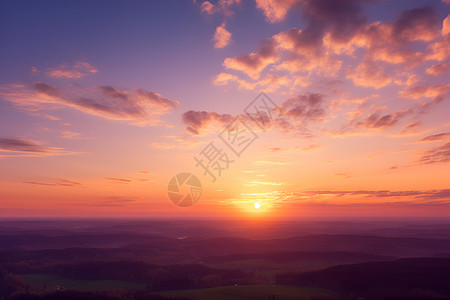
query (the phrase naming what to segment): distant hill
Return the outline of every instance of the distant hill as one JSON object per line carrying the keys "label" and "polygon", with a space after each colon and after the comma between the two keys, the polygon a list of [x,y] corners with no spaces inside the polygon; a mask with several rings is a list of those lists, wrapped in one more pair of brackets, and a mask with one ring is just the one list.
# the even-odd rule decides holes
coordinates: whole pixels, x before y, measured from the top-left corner
{"label": "distant hill", "polygon": [[400,300],[403,299],[450,299],[450,258],[407,258],[393,261],[383,262],[373,262],[334,266],[322,270],[299,273],[291,272],[282,273],[276,276],[276,283],[283,284],[318,287],[339,291],[352,297],[364,297],[364,299],[375,299],[373,300],[392,299]]}

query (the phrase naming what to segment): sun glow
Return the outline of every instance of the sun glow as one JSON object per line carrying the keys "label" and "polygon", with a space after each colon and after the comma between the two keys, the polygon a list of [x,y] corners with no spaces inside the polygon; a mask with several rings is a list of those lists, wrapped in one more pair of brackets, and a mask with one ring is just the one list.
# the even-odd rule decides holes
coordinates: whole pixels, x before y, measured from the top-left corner
{"label": "sun glow", "polygon": [[261,208],[260,207],[260,203],[259,202],[255,202],[254,204],[254,208],[257,209]]}

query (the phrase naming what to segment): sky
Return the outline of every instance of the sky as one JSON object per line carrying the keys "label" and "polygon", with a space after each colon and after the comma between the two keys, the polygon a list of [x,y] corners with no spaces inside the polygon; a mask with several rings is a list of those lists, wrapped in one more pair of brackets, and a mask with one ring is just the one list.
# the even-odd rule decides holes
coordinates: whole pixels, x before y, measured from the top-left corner
{"label": "sky", "polygon": [[[78,217],[277,218],[292,219],[345,217],[450,217],[450,0],[241,0],[79,1],[1,1],[0,11],[0,217]],[[173,203],[168,192],[177,174],[190,173],[202,184],[193,206],[181,207]],[[180,195],[192,195],[191,187],[180,182]]]}

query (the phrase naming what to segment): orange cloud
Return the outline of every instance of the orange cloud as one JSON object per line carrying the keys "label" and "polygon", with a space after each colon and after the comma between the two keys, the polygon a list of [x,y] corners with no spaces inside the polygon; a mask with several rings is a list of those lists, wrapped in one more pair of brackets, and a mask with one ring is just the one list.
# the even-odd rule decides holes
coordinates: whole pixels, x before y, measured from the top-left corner
{"label": "orange cloud", "polygon": [[392,30],[392,38],[401,41],[430,41],[439,36],[440,30],[440,23],[434,10],[428,6],[423,6],[425,7],[406,10],[402,12],[397,20],[393,23]]}
{"label": "orange cloud", "polygon": [[208,1],[206,1],[201,4],[201,8],[202,12],[203,12],[210,15],[214,14],[215,10],[215,6]]}
{"label": "orange cloud", "polygon": [[348,66],[347,71],[346,78],[352,79],[354,84],[358,86],[369,87],[373,87],[377,89],[381,88],[392,83],[392,77],[387,73],[384,70],[380,65],[369,61],[367,61],[360,64],[355,68],[352,66]]}
{"label": "orange cloud", "polygon": [[410,98],[415,99],[423,97],[432,98],[445,95],[450,88],[450,83],[446,83],[448,84],[431,85],[427,85],[417,86],[410,87],[400,92],[400,96],[404,97],[405,98]]}
{"label": "orange cloud", "polygon": [[429,45],[427,49],[428,54],[427,55],[427,59],[432,60],[443,61],[450,57],[450,34],[448,34],[441,40]]}
{"label": "orange cloud", "polygon": [[200,7],[202,12],[207,14],[208,15],[212,15],[218,13],[223,13],[226,17],[233,15],[233,11],[232,7],[235,5],[239,5],[241,4],[241,0],[219,0],[215,5],[208,1],[204,1],[201,5]]}
{"label": "orange cloud", "polygon": [[65,78],[76,79],[97,73],[99,71],[94,67],[86,62],[77,62],[70,68],[69,68],[65,65],[60,65],[55,69],[51,70],[46,73],[47,76],[55,78]]}
{"label": "orange cloud", "polygon": [[[449,54],[450,45],[446,38],[428,45],[426,52],[416,50],[412,43],[419,41],[426,43],[432,41],[441,35],[441,24],[434,9],[428,6],[402,11],[396,20],[383,22],[379,21],[369,24],[360,5],[362,1],[320,1],[302,0],[299,8],[310,19],[304,29],[292,28],[274,35],[263,43],[257,51],[223,61],[226,68],[242,71],[253,79],[258,79],[267,66],[274,64],[270,72],[279,71],[288,71],[292,73],[306,73],[308,77],[314,74],[327,77],[337,77],[344,63],[343,54],[357,61],[353,66],[346,66],[346,78],[351,79],[356,86],[381,88],[391,84],[402,85],[413,85],[420,79],[410,70],[430,59],[444,60]],[[254,89],[256,84],[242,79],[235,75],[220,73],[214,84],[223,85],[237,81],[239,88]],[[259,4],[268,7],[279,5],[284,7],[282,1],[263,1]],[[378,63],[381,62],[396,65],[402,64],[401,68],[390,70],[391,66]],[[362,49],[362,55],[355,56],[355,49]],[[438,72],[436,67],[427,72]]]}
{"label": "orange cloud", "polygon": [[450,133],[439,133],[441,134],[436,134],[428,136],[425,137],[417,141],[416,142],[416,143],[429,142],[439,141],[445,139],[449,138],[450,137]]}
{"label": "orange cloud", "polygon": [[450,160],[450,143],[446,143],[446,144],[430,149],[421,153],[421,157],[419,158],[419,162],[425,164],[431,164],[436,163],[449,162]]}
{"label": "orange cloud", "polygon": [[446,63],[439,63],[432,66],[426,70],[426,73],[431,75],[436,76],[444,74],[450,71],[450,64]]}
{"label": "orange cloud", "polygon": [[58,179],[58,180],[54,182],[50,182],[30,181],[23,181],[22,183],[30,184],[34,185],[49,186],[56,186],[60,187],[62,186],[67,187],[82,186],[82,183],[71,180],[65,179]]}
{"label": "orange cloud", "polygon": [[450,14],[444,19],[442,29],[442,35],[446,35],[450,33]]}
{"label": "orange cloud", "polygon": [[225,27],[225,23],[222,23],[222,25],[217,27],[215,32],[214,39],[215,42],[214,47],[217,48],[223,48],[227,46],[231,41],[231,34]]}
{"label": "orange cloud", "polygon": [[227,73],[221,72],[223,73],[219,73],[214,81],[214,85],[227,85],[233,82],[237,83],[239,88],[242,89],[253,90],[258,88],[259,90],[267,92],[272,92],[276,90],[282,86],[288,86],[291,82],[287,75],[282,77],[275,74],[269,74],[263,79],[256,81],[251,82],[240,78],[234,75]]}
{"label": "orange cloud", "polygon": [[256,4],[257,8],[261,9],[266,17],[266,20],[272,23],[283,21],[287,13],[293,4],[301,0],[256,0]]}
{"label": "orange cloud", "polygon": [[81,134],[77,132],[68,131],[64,131],[61,133],[61,137],[63,138],[70,139],[82,139],[82,138]]}
{"label": "orange cloud", "polygon": [[408,124],[403,127],[400,133],[400,135],[406,135],[413,134],[417,133],[417,129],[422,126],[422,123],[419,121],[415,122],[412,122]]}
{"label": "orange cloud", "polygon": [[275,63],[279,59],[276,54],[276,49],[275,44],[273,39],[268,39],[263,41],[259,47],[257,52],[248,54],[241,55],[234,58],[226,58],[223,64],[226,68],[240,71],[248,75],[253,79],[258,79],[262,70],[266,68],[269,65]]}

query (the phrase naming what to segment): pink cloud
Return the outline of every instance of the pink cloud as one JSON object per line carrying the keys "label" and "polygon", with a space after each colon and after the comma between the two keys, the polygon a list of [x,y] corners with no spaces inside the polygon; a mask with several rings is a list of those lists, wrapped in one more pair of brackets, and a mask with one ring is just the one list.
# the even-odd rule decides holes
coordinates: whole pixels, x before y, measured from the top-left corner
{"label": "pink cloud", "polygon": [[421,153],[421,157],[419,158],[419,162],[425,164],[430,164],[448,162],[450,161],[450,143],[447,143],[440,146],[432,148]]}
{"label": "pink cloud", "polygon": [[231,34],[225,27],[225,23],[222,23],[221,25],[217,27],[214,36],[214,40],[215,42],[214,47],[217,48],[223,48],[227,46],[231,41]]}
{"label": "pink cloud", "polygon": [[393,126],[402,119],[406,116],[412,114],[412,110],[403,110],[392,114],[381,115],[378,113],[371,114],[370,116],[365,119],[355,122],[355,125],[358,127],[376,129],[383,129],[388,128]]}
{"label": "pink cloud", "polygon": [[441,40],[436,42],[429,45],[427,49],[427,59],[432,60],[443,61],[450,57],[450,34],[448,34]]}
{"label": "pink cloud", "polygon": [[279,76],[275,74],[269,74],[264,78],[260,80],[254,81],[249,81],[239,78],[238,76],[227,73],[222,72],[217,75],[214,81],[214,85],[218,85],[218,86],[231,84],[231,82],[235,82],[241,90],[242,89],[253,90],[258,89],[262,91],[268,92],[272,92],[278,89],[282,86],[288,86],[291,81],[287,76]]}
{"label": "pink cloud", "polygon": [[221,13],[228,17],[232,15],[233,15],[234,11],[233,10],[233,6],[241,4],[241,0],[219,0],[215,5],[208,1],[204,1],[200,6],[202,12],[208,15],[213,15],[217,13]]}
{"label": "pink cloud", "polygon": [[442,35],[446,35],[450,33],[450,14],[444,19],[442,27]]}
{"label": "pink cloud", "polygon": [[190,133],[194,135],[199,135],[201,130],[205,128],[214,123],[216,124],[225,125],[229,123],[233,120],[233,116],[228,114],[222,114],[215,112],[201,111],[197,111],[191,110],[183,113],[182,118],[183,122],[187,125],[186,130]]}
{"label": "pink cloud", "polygon": [[25,110],[31,111],[35,111],[61,108],[65,106],[77,109],[90,114],[113,120],[123,120],[142,125],[150,124],[155,125],[160,123],[158,116],[171,111],[179,105],[178,101],[171,100],[164,97],[159,94],[141,89],[120,89],[109,86],[101,86],[96,88],[83,90],[81,89],[69,90],[63,89],[41,82],[35,82],[29,87],[21,85],[3,86],[0,90],[0,96]]}
{"label": "pink cloud", "polygon": [[410,98],[415,99],[423,97],[430,98],[441,96],[447,93],[450,88],[450,83],[446,84],[432,85],[423,85],[410,87],[405,89],[400,92],[400,96],[407,98]]}
{"label": "pink cloud", "polygon": [[51,147],[43,145],[41,142],[33,140],[17,138],[0,138],[0,158],[5,157],[42,157],[51,156],[72,155],[80,153],[65,150],[65,149],[57,147]]}
{"label": "pink cloud", "polygon": [[76,79],[97,73],[99,71],[94,67],[86,62],[77,62],[70,68],[65,65],[60,65],[55,69],[51,70],[46,73],[47,76],[55,78],[65,78]]}
{"label": "pink cloud", "polygon": [[439,63],[434,65],[433,65],[429,68],[426,71],[426,73],[431,75],[436,76],[444,74],[450,71],[450,64],[448,63]]}
{"label": "pink cloud", "polygon": [[368,61],[359,64],[356,68],[350,65],[347,69],[346,77],[353,80],[353,83],[358,86],[367,87],[372,87],[378,89],[390,84],[393,80],[390,74],[384,71],[383,67],[378,64]]}
{"label": "pink cloud", "polygon": [[263,70],[269,65],[275,63],[279,59],[276,54],[276,49],[275,44],[273,39],[266,39],[260,45],[257,52],[248,54],[241,55],[234,58],[226,58],[223,64],[226,68],[240,71],[248,75],[253,79],[258,79],[262,70]]}
{"label": "pink cloud", "polygon": [[301,0],[256,0],[256,7],[262,10],[266,18],[266,20],[272,23],[283,21],[287,13],[293,4]]}
{"label": "pink cloud", "polygon": [[450,138],[450,133],[446,132],[447,133],[441,133],[428,136],[425,137],[415,142],[418,143],[427,142],[431,142],[438,141]]}
{"label": "pink cloud", "polygon": [[203,12],[210,15],[214,14],[215,10],[215,6],[208,1],[206,1],[201,4],[201,8],[202,12]]}

